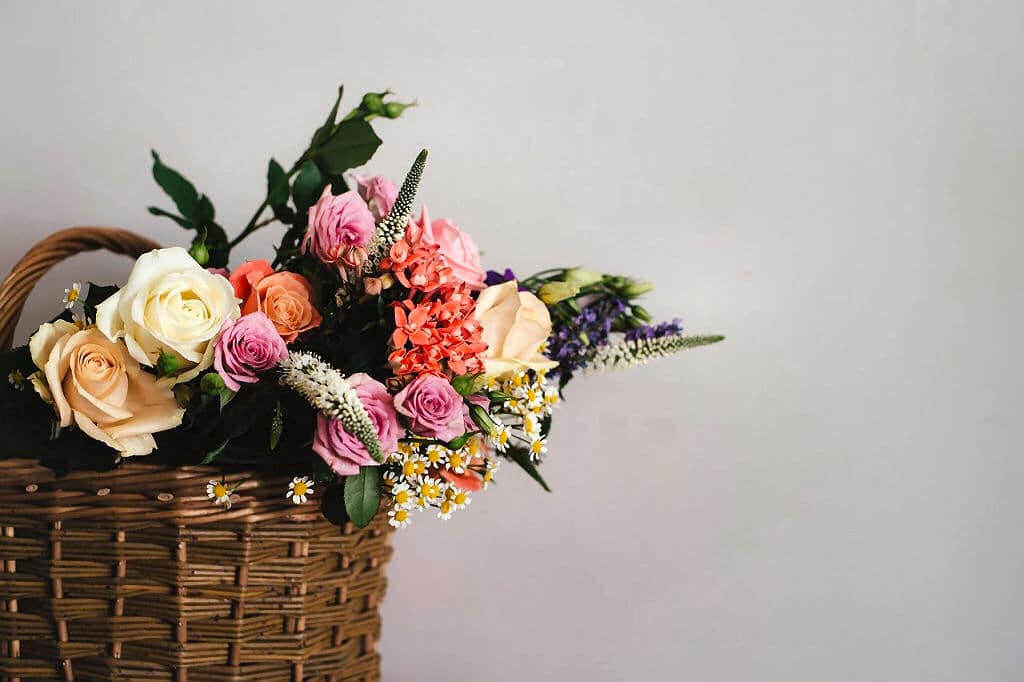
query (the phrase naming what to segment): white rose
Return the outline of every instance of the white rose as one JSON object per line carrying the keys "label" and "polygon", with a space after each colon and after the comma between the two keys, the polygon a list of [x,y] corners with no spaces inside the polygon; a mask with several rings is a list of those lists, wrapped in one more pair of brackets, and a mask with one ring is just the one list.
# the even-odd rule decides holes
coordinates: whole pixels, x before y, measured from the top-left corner
{"label": "white rose", "polygon": [[499,376],[524,368],[536,370],[550,369],[558,365],[541,354],[540,347],[551,334],[552,324],[549,312],[545,304],[530,292],[519,292],[516,280],[485,288],[479,295],[474,314],[481,326],[481,339],[489,345],[485,354],[485,370],[488,375]]}
{"label": "white rose", "polygon": [[123,337],[130,355],[143,365],[153,367],[162,352],[176,356],[180,372],[172,380],[174,384],[191,380],[213,363],[215,341],[225,320],[238,318],[240,314],[239,302],[229,281],[204,269],[181,246],[150,251],[137,260],[124,287],[97,307],[96,325],[110,341]]}

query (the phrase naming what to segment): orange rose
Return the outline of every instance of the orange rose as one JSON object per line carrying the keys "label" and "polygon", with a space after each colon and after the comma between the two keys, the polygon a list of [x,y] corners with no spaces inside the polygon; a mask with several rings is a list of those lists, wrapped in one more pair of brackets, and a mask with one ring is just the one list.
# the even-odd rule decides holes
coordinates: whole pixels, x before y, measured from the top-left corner
{"label": "orange rose", "polygon": [[309,282],[301,275],[289,271],[266,274],[266,269],[254,268],[245,274],[245,283],[250,287],[250,291],[242,307],[242,314],[246,315],[259,311],[267,315],[286,343],[293,343],[300,333],[316,328],[321,324],[322,318],[313,305],[313,289]]}

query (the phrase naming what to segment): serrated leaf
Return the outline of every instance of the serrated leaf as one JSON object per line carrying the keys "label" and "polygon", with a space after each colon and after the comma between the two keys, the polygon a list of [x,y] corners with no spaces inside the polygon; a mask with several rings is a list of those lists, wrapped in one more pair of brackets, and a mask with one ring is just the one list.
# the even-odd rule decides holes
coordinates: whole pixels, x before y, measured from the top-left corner
{"label": "serrated leaf", "polygon": [[547,492],[551,492],[551,490],[540,474],[530,456],[529,451],[518,447],[511,447],[506,454],[513,461],[517,464]]}
{"label": "serrated leaf", "polygon": [[193,184],[175,170],[165,165],[156,152],[152,150],[153,164],[152,172],[154,179],[157,183],[174,202],[183,218],[195,221],[197,205],[199,201],[199,196]]}
{"label": "serrated leaf", "polygon": [[208,452],[200,464],[203,465],[207,465],[213,463],[217,457],[221,455],[231,441],[231,439],[227,438],[216,448]]}
{"label": "serrated leaf", "polygon": [[350,119],[339,124],[331,137],[316,153],[321,168],[330,176],[337,176],[350,169],[361,166],[370,160],[382,142],[368,122],[361,119]]}
{"label": "serrated leaf", "polygon": [[270,159],[268,166],[267,179],[267,201],[271,207],[282,206],[288,201],[289,195],[289,191],[288,178],[285,171],[276,160]]}
{"label": "serrated leaf", "polygon": [[379,508],[381,489],[380,467],[375,466],[362,466],[358,474],[346,477],[344,487],[344,506],[349,517],[355,525],[361,528],[369,524]]}
{"label": "serrated leaf", "polygon": [[317,165],[312,161],[307,161],[301,166],[293,184],[292,191],[296,212],[303,215],[318,199],[324,185],[324,179]]}
{"label": "serrated leaf", "polygon": [[279,443],[284,427],[282,407],[279,400],[276,405],[275,412],[271,422],[269,442],[269,447],[271,451],[275,450]]}

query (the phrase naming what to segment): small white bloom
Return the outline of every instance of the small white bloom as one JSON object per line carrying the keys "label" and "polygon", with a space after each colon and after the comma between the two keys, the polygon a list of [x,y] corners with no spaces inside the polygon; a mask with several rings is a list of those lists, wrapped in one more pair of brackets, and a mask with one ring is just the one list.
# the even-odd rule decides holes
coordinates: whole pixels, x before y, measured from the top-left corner
{"label": "small white bloom", "polygon": [[456,508],[457,509],[464,509],[471,503],[471,499],[468,493],[463,489],[453,487],[449,489],[447,497]]}
{"label": "small white bloom", "polygon": [[231,497],[232,491],[228,489],[224,482],[215,480],[209,480],[207,487],[207,497],[217,505],[224,505],[227,509],[231,509]]}
{"label": "small white bloom", "polygon": [[405,482],[395,484],[391,491],[396,509],[406,509],[415,506],[416,500],[415,494],[410,485]]}
{"label": "small white bloom", "polygon": [[491,444],[500,452],[506,452],[509,446],[509,442],[511,437],[511,430],[509,426],[500,423],[490,437]]}
{"label": "small white bloom", "polygon": [[62,302],[67,310],[72,309],[80,298],[82,285],[78,282],[74,282],[70,288],[65,288]]}
{"label": "small white bloom", "polygon": [[388,512],[390,525],[396,528],[405,528],[411,523],[412,517],[410,513],[407,509],[393,509]]}
{"label": "small white bloom", "polygon": [[531,460],[537,460],[541,458],[539,457],[547,452],[547,448],[546,439],[538,438],[532,441],[529,448]]}
{"label": "small white bloom", "polygon": [[313,495],[314,482],[306,476],[293,478],[289,485],[285,497],[287,499],[291,499],[294,504],[306,503],[309,497]]}
{"label": "small white bloom", "polygon": [[438,507],[437,517],[445,521],[449,520],[456,508],[455,504],[450,499],[443,499]]}

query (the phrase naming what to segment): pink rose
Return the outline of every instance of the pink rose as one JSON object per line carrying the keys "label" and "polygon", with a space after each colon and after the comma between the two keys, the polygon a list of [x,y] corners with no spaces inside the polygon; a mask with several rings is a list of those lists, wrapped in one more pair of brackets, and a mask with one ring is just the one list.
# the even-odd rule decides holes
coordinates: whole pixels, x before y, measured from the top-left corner
{"label": "pink rose", "polygon": [[395,395],[394,404],[397,411],[410,419],[412,429],[416,434],[444,440],[450,440],[464,433],[466,429],[463,417],[463,399],[446,379],[432,374],[425,374],[420,376]]}
{"label": "pink rose", "polygon": [[329,184],[315,205],[310,208],[307,231],[302,243],[302,253],[311,252],[322,262],[352,269],[362,264],[366,257],[366,248],[375,230],[374,218],[366,204],[355,191],[351,191],[335,196],[331,194],[331,189]]}
{"label": "pink rose", "polygon": [[447,219],[438,219],[431,222],[425,206],[418,221],[413,221],[412,233],[419,233],[418,238],[424,244],[436,244],[456,276],[474,290],[482,290],[485,285],[486,274],[480,263],[479,250],[469,235],[461,231],[455,223]]}
{"label": "pink rose", "polygon": [[237,319],[224,321],[215,348],[214,367],[223,380],[226,387],[236,392],[240,389],[242,383],[254,383],[258,381],[258,374],[273,369],[288,353],[286,345],[272,321],[262,312],[256,312]]}
{"label": "pink rose", "polygon": [[357,185],[357,192],[367,204],[372,214],[377,222],[381,221],[391,210],[397,197],[398,189],[394,183],[383,175],[368,177],[352,173],[351,178]]}
{"label": "pink rose", "polygon": [[[368,453],[365,446],[357,437],[346,431],[340,422],[319,414],[313,449],[336,474],[344,476],[357,474],[360,466],[373,466],[377,464]],[[381,446],[381,451],[386,455],[396,451],[401,431],[393,401],[385,385],[364,373],[357,373],[346,378],[347,383],[354,388],[376,430]]]}

